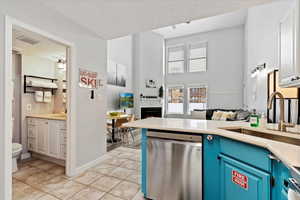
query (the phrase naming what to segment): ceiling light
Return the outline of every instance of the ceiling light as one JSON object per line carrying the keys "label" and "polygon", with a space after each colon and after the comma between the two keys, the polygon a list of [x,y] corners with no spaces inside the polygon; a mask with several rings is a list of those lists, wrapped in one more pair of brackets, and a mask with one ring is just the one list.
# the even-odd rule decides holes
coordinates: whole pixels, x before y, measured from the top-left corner
{"label": "ceiling light", "polygon": [[57,68],[61,70],[66,70],[66,63],[63,59],[59,59],[57,63]]}

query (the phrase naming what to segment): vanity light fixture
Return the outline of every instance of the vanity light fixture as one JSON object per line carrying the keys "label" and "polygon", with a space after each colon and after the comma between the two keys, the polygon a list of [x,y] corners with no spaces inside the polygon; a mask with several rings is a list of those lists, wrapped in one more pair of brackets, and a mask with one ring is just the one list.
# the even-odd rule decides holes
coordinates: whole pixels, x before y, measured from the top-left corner
{"label": "vanity light fixture", "polygon": [[58,59],[57,66],[58,69],[62,70],[66,70],[66,62],[62,59]]}
{"label": "vanity light fixture", "polygon": [[251,71],[251,76],[252,78],[256,77],[258,73],[265,69],[266,69],[266,63],[262,63],[264,64],[258,65]]}

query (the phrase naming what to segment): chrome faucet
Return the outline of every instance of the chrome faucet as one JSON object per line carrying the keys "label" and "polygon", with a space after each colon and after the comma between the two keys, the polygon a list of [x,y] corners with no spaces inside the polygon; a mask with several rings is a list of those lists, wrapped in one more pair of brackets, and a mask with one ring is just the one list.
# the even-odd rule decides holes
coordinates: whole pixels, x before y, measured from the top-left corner
{"label": "chrome faucet", "polygon": [[280,119],[278,125],[278,130],[281,131],[285,132],[288,130],[285,128],[289,127],[293,127],[296,125],[291,123],[286,123],[284,118],[285,113],[284,98],[284,97],[280,92],[276,91],[274,92],[273,92],[269,98],[268,103],[268,109],[272,109],[273,101],[273,100],[277,95],[280,99]]}

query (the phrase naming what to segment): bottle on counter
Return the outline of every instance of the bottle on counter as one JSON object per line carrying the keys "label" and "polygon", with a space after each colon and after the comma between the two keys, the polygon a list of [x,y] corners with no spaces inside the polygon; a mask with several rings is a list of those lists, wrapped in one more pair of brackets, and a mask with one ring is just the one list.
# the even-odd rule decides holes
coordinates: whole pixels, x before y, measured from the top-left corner
{"label": "bottle on counter", "polygon": [[259,125],[259,116],[256,112],[256,109],[253,109],[252,114],[250,116],[250,126],[253,127],[258,127]]}
{"label": "bottle on counter", "polygon": [[267,126],[267,118],[265,114],[266,113],[262,113],[260,118],[259,121],[259,127],[265,129]]}

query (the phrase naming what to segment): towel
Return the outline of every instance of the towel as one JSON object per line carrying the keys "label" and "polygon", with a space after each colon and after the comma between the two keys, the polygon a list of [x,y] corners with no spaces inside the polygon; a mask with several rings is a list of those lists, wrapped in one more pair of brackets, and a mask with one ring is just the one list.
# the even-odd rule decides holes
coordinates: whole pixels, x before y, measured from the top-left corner
{"label": "towel", "polygon": [[47,103],[51,103],[52,97],[52,93],[49,91],[45,91],[44,94],[44,102]]}
{"label": "towel", "polygon": [[37,80],[27,80],[26,82],[27,86],[37,87],[46,88],[50,88],[54,89],[58,88],[57,84],[52,82],[45,82]]}
{"label": "towel", "polygon": [[67,101],[67,94],[66,93],[62,93],[63,104],[64,103],[68,102]]}
{"label": "towel", "polygon": [[35,101],[38,102],[43,102],[43,91],[35,91]]}

